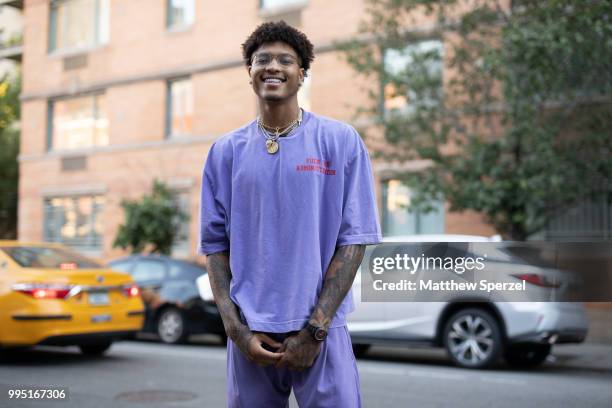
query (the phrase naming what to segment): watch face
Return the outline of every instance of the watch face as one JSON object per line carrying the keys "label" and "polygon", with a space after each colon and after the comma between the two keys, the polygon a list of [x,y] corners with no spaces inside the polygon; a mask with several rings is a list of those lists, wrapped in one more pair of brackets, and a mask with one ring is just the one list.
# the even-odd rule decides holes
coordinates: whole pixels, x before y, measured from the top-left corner
{"label": "watch face", "polygon": [[322,329],[318,329],[315,333],[315,339],[319,341],[321,341],[325,339],[327,335],[327,333],[326,331]]}

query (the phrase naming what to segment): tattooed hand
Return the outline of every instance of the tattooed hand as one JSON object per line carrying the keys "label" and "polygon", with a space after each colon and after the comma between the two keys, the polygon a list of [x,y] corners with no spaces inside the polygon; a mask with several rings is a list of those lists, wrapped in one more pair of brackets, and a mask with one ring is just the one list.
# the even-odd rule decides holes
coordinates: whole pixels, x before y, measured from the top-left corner
{"label": "tattooed hand", "polygon": [[287,365],[290,370],[298,371],[302,371],[312,366],[321,349],[321,342],[314,340],[311,335],[306,329],[302,329],[297,335],[288,336],[284,341],[279,351],[285,354],[276,364],[276,367],[279,368]]}
{"label": "tattooed hand", "polygon": [[282,358],[284,354],[280,352],[272,352],[267,350],[262,346],[265,344],[274,349],[279,349],[282,345],[263,333],[254,333],[249,331],[249,333],[247,334],[240,335],[236,344],[248,360],[253,362],[262,367],[273,364],[275,364]]}

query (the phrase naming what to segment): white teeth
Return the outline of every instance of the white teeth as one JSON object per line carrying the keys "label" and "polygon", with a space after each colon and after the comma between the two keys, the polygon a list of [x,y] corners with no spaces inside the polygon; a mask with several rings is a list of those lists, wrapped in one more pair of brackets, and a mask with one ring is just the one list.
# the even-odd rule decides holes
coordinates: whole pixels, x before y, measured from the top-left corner
{"label": "white teeth", "polygon": [[269,78],[264,80],[265,83],[281,83],[282,81],[280,79],[274,78]]}

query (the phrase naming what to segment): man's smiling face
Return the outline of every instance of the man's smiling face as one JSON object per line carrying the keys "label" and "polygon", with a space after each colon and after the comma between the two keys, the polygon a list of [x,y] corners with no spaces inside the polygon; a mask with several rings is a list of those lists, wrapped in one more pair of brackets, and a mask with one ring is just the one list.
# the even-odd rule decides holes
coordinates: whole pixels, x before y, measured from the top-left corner
{"label": "man's smiling face", "polygon": [[300,84],[304,77],[304,70],[300,67],[301,63],[296,53],[292,47],[282,41],[262,44],[252,55],[251,60],[251,64],[248,69],[252,82],[253,89],[260,99],[268,101],[279,101],[287,100],[295,96],[299,90]]}

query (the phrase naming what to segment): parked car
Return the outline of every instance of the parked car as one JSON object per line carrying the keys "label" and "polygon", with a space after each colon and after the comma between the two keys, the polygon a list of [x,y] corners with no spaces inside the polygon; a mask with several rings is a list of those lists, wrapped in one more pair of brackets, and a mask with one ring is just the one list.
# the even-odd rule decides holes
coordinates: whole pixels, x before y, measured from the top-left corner
{"label": "parked car", "polygon": [[[588,322],[583,304],[566,302],[496,302],[486,298],[460,298],[447,302],[361,302],[361,280],[363,276],[359,270],[353,286],[356,309],[348,318],[348,325],[354,345],[355,355],[362,355],[373,345],[421,345],[445,348],[451,360],[458,366],[473,368],[484,368],[493,365],[503,356],[509,364],[524,367],[544,363],[554,344],[583,342],[587,334]],[[525,276],[527,290],[537,291],[547,290],[549,274],[561,272],[523,262],[514,262],[511,253],[506,268],[514,272],[512,276]],[[459,235],[416,235],[384,238],[384,242],[500,242],[499,237],[487,237]],[[369,247],[364,258],[365,263],[375,247]]]}
{"label": "parked car", "polygon": [[130,274],[139,286],[146,309],[145,321],[143,331],[157,334],[162,342],[171,344],[184,342],[191,334],[211,333],[218,335],[225,341],[226,337],[222,321],[214,300],[207,272],[203,266],[197,264],[156,255],[135,255],[114,260],[108,264],[114,269]]}
{"label": "parked car", "polygon": [[115,340],[133,337],[143,326],[144,308],[138,288],[129,275],[113,271],[101,264],[60,245],[41,243],[22,243],[15,241],[0,241],[0,348],[31,346],[40,344],[53,345],[78,345],[84,354],[101,354],[108,350]]}

